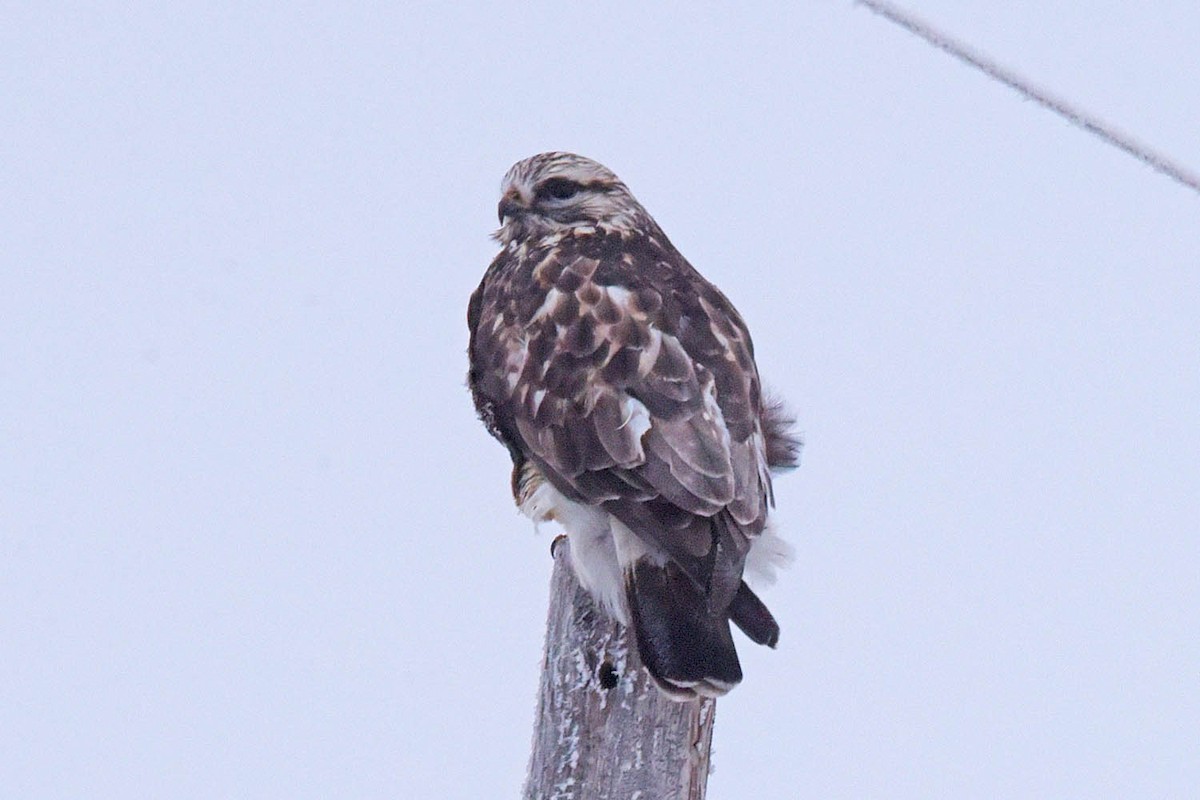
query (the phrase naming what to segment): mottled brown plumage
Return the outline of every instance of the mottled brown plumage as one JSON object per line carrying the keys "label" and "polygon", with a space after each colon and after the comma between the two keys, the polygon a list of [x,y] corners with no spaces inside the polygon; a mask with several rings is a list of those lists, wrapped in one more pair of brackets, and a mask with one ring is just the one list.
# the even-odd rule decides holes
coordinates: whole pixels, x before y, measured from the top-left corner
{"label": "mottled brown plumage", "polygon": [[500,207],[502,248],[471,299],[468,315],[471,368],[468,381],[483,422],[513,455],[515,476],[532,469],[567,500],[610,515],[637,538],[633,543],[620,541],[621,526],[612,527],[625,576],[627,596],[612,610],[639,627],[639,642],[646,664],[668,691],[681,695],[723,692],[742,675],[728,633],[729,615],[757,641],[773,645],[779,633],[772,617],[741,580],[748,549],[763,531],[772,497],[770,467],[793,466],[797,446],[778,407],[764,402],[749,334],[742,319],[726,297],[693,269],[613,173],[594,162],[569,154],[549,153],[518,163],[508,175]]}

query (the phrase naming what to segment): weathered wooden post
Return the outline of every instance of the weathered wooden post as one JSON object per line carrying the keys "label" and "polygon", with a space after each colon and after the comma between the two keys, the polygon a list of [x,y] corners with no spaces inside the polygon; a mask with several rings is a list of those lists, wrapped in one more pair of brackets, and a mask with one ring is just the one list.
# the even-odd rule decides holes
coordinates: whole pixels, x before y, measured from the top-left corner
{"label": "weathered wooden post", "polygon": [[706,791],[715,701],[707,699],[681,703],[670,700],[659,691],[639,661],[631,632],[607,617],[579,585],[570,567],[567,539],[561,536],[552,549],[555,563],[552,577],[545,649],[532,749],[524,795],[527,800],[703,800]]}

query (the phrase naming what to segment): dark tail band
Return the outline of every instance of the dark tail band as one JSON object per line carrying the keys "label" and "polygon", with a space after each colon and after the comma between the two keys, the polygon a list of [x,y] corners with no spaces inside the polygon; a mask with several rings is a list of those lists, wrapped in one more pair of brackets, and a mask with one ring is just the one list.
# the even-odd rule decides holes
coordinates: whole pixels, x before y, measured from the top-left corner
{"label": "dark tail band", "polygon": [[709,611],[705,597],[693,581],[673,562],[658,566],[644,559],[639,561],[626,574],[626,590],[639,653],[648,671],[665,693],[677,700],[690,700],[698,695],[718,696],[726,693],[742,679],[742,672],[731,634],[728,611]]}

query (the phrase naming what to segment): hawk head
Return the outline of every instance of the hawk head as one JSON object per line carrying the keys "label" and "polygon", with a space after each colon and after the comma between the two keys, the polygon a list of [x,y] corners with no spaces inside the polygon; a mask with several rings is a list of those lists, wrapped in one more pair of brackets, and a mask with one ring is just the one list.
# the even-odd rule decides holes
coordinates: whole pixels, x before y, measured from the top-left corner
{"label": "hawk head", "polygon": [[598,162],[572,153],[548,151],[514,164],[504,178],[498,215],[501,226],[494,236],[504,245],[516,240],[565,232],[572,228],[593,227],[617,231],[656,228],[651,218],[616,175]]}

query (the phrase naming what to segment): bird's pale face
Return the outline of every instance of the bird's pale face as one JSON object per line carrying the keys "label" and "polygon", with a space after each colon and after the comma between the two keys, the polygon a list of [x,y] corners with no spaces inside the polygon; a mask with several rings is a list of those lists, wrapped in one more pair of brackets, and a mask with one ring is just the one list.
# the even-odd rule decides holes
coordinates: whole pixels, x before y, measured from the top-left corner
{"label": "bird's pale face", "polygon": [[504,179],[498,213],[501,226],[496,235],[502,244],[587,227],[626,230],[645,225],[648,215],[617,176],[598,162],[570,153],[552,152],[538,155],[517,163],[508,172]]}

